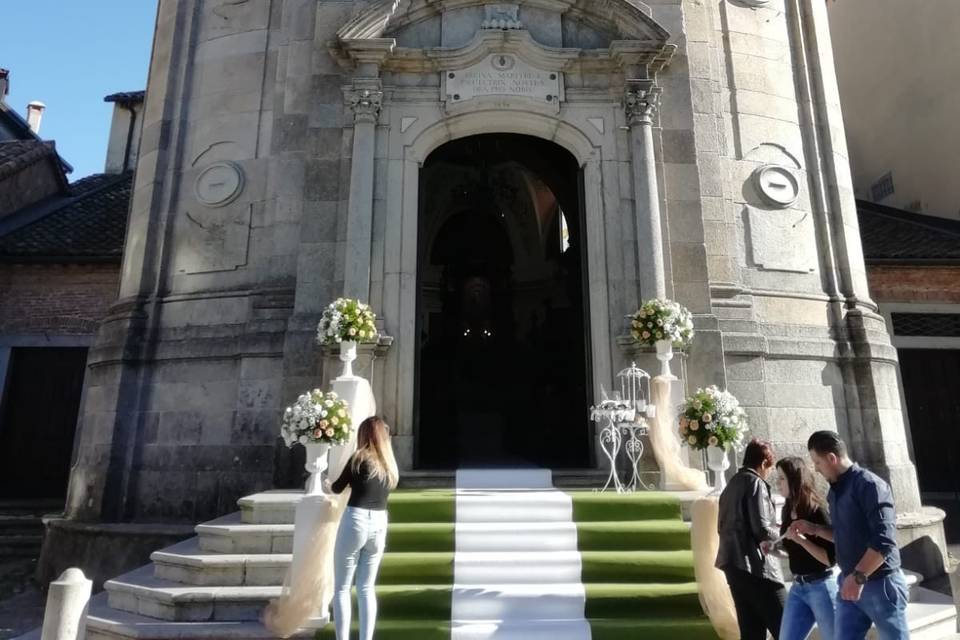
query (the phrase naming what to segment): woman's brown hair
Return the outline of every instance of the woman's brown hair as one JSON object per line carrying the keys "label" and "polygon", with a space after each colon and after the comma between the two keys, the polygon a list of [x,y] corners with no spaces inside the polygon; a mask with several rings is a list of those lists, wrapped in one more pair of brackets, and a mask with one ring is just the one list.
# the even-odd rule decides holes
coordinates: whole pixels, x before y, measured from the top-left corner
{"label": "woman's brown hair", "polygon": [[399,477],[398,470],[391,443],[389,427],[381,417],[373,416],[364,420],[359,426],[357,436],[357,448],[353,459],[354,471],[358,473],[363,464],[366,463],[372,475],[382,481],[391,489],[397,486]]}
{"label": "woman's brown hair", "polygon": [[785,476],[790,494],[785,497],[785,507],[787,513],[795,513],[797,518],[803,518],[808,517],[818,509],[826,509],[826,502],[815,486],[814,477],[806,463],[802,458],[792,456],[783,458],[776,463],[777,470]]}

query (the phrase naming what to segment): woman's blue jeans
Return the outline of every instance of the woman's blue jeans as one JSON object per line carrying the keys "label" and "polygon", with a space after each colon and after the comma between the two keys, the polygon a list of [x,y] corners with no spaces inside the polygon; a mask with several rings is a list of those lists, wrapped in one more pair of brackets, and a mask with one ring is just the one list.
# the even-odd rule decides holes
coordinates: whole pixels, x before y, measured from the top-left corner
{"label": "woman's blue jeans", "polygon": [[360,640],[372,640],[377,614],[375,583],[380,563],[384,552],[387,527],[387,512],[383,510],[372,510],[348,507],[345,511],[340,524],[335,545],[335,587],[333,604],[335,628],[337,640],[348,640],[351,623],[351,587],[356,576]]}
{"label": "woman's blue jeans", "polygon": [[780,640],[805,640],[816,623],[821,640],[835,640],[835,613],[838,594],[838,585],[835,575],[816,582],[802,584],[795,581],[789,591],[783,614],[780,636]]}

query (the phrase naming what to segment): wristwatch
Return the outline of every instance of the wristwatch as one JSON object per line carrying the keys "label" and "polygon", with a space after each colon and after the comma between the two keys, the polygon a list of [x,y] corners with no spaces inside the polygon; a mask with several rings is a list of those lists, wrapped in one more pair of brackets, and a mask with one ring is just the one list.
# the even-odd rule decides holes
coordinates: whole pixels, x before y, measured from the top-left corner
{"label": "wristwatch", "polygon": [[855,570],[851,575],[853,576],[855,583],[862,586],[867,582],[868,577],[864,572]]}

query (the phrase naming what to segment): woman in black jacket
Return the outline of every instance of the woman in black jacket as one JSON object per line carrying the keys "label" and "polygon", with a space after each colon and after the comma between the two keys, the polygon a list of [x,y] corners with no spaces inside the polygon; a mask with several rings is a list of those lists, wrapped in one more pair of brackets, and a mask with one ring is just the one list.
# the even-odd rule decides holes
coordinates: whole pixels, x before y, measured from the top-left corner
{"label": "woman in black jacket", "polygon": [[742,640],[765,640],[767,631],[779,640],[786,591],[778,559],[769,554],[772,543],[778,538],[774,504],[767,478],[774,465],[774,455],[769,443],[755,439],[747,445],[742,466],[720,496],[718,521],[719,547],[716,567],[724,571],[735,604]]}

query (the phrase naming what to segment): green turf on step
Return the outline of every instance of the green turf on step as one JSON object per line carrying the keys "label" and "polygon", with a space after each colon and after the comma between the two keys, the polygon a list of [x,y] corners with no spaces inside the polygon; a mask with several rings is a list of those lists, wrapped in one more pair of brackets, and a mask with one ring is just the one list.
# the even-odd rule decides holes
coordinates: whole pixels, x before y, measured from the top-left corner
{"label": "green turf on step", "polygon": [[[385,620],[378,616],[375,632],[376,640],[450,640],[452,622],[448,620]],[[317,632],[315,640],[335,640],[335,632],[332,624],[328,624],[325,628]],[[359,632],[359,625],[355,614],[352,620],[352,637],[356,637]]]}
{"label": "green turf on step", "polygon": [[682,511],[680,501],[672,494],[660,492],[638,492],[626,494],[574,491],[569,493],[573,503],[573,518],[576,523],[585,522],[643,520],[682,520]]}
{"label": "green turf on step", "polygon": [[392,585],[414,584],[419,585],[453,585],[453,576],[454,556],[453,552],[426,552],[398,553],[388,548],[381,562],[377,584]]}
{"label": "green turf on step", "polygon": [[578,546],[581,551],[591,550],[602,551],[631,550],[690,550],[690,534],[689,525],[677,519],[670,520],[655,520],[591,522],[577,522],[578,538]]}
{"label": "green turf on step", "polygon": [[405,522],[396,522],[390,521],[388,528],[386,546],[387,552],[453,552],[455,548],[455,526],[453,522],[445,523],[439,522],[427,523]]}
{"label": "green turf on step", "polygon": [[421,491],[396,491],[391,494],[388,503],[388,517],[390,522],[397,523],[455,523],[455,493],[450,490],[423,490]]}
{"label": "green turf on step", "polygon": [[695,581],[692,551],[581,551],[582,565],[582,580],[585,584],[598,583],[687,583]]}
{"label": "green turf on step", "polygon": [[[644,618],[588,619],[591,629],[592,640],[677,640],[717,640],[718,636],[707,618],[701,617],[656,619]],[[386,635],[383,640],[388,640]]]}
{"label": "green turf on step", "polygon": [[[378,616],[385,620],[447,620],[451,619],[452,595],[452,584],[442,585],[426,585],[408,584],[396,585],[378,584],[376,588],[379,612]],[[356,612],[356,602],[353,605]]]}
{"label": "green turf on step", "polygon": [[626,584],[594,583],[585,583],[586,597],[586,617],[590,619],[597,618],[607,618],[662,617],[666,618],[685,617],[697,618],[703,615],[699,601],[697,584],[693,582],[685,583],[630,583]]}

